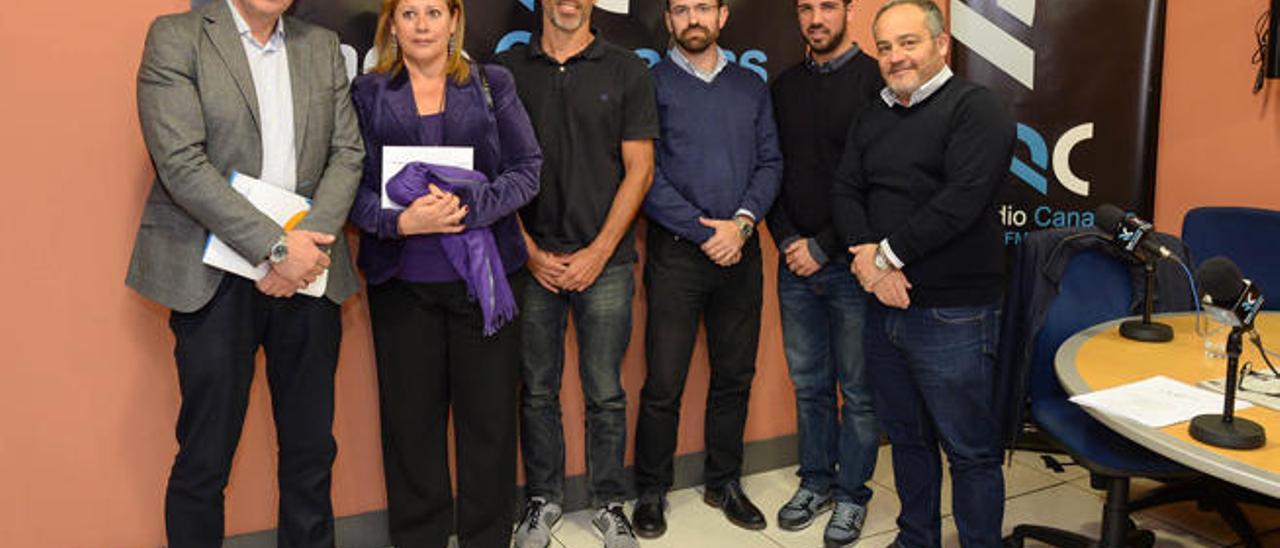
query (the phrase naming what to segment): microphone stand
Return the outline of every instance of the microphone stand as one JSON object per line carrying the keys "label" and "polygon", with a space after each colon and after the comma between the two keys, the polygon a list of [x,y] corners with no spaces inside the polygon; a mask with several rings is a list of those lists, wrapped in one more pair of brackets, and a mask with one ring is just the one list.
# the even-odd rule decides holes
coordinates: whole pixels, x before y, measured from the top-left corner
{"label": "microphone stand", "polygon": [[1173,329],[1169,325],[1152,321],[1154,286],[1155,288],[1156,262],[1159,257],[1151,257],[1144,262],[1144,270],[1145,294],[1143,309],[1143,315],[1141,320],[1129,320],[1122,323],[1119,330],[1123,337],[1133,340],[1145,342],[1167,342],[1173,340]]}
{"label": "microphone stand", "polygon": [[1226,386],[1224,392],[1224,409],[1222,414],[1207,414],[1194,417],[1190,425],[1190,435],[1195,439],[1209,445],[1234,449],[1255,449],[1263,446],[1266,440],[1264,427],[1246,418],[1234,418],[1234,408],[1237,386],[1239,358],[1242,352],[1242,327],[1233,327],[1228,337],[1226,346],[1227,362]]}

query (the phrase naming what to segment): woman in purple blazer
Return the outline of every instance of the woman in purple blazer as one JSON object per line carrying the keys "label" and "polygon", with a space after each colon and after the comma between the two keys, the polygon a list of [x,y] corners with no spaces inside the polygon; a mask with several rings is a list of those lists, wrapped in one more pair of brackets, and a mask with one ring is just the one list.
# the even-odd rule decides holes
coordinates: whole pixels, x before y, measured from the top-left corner
{"label": "woman in purple blazer", "polygon": [[[501,67],[469,64],[461,53],[465,20],[461,0],[383,0],[376,33],[377,66],[353,82],[352,93],[366,148],[363,177],[349,218],[362,230],[358,262],[366,278],[380,388],[384,466],[392,544],[399,546],[445,546],[456,522],[448,464],[448,417],[452,407],[455,429],[458,492],[456,529],[462,546],[508,547],[515,499],[516,403],[521,351],[519,322],[511,321],[528,275],[524,269],[527,253],[515,213],[537,193],[542,158],[534,131],[518,97],[511,74]],[[402,210],[382,206],[382,147],[436,145],[472,147],[475,172],[411,163],[388,183],[388,196],[408,206]]]}

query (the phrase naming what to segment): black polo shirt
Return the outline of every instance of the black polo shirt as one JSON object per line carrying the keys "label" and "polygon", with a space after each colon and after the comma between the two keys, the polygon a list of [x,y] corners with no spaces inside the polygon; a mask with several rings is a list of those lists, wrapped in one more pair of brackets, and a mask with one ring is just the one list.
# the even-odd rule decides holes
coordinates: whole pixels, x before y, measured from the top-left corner
{"label": "black polo shirt", "polygon": [[[630,51],[609,43],[598,36],[580,53],[561,64],[541,50],[540,37],[534,36],[529,44],[517,45],[496,58],[514,74],[519,94],[533,124],[543,151],[540,193],[519,212],[525,228],[540,248],[557,253],[570,253],[591,244],[602,228],[625,173],[621,150],[623,140],[657,139],[660,133],[653,83],[646,63]],[[629,227],[609,262],[613,264],[637,261],[633,227]]]}

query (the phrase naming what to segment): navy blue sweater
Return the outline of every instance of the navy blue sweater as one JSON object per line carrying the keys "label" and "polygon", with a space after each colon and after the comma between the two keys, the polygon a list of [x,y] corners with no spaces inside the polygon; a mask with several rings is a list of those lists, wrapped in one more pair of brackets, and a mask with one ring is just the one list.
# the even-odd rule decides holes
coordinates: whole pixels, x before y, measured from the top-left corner
{"label": "navy blue sweater", "polygon": [[664,59],[652,68],[662,135],[656,144],[654,181],[642,207],[648,218],[681,237],[700,244],[713,236],[713,230],[698,223],[698,218],[729,219],[740,209],[748,211],[758,220],[763,220],[779,190],[782,171],[782,161],[769,91],[765,83],[755,74],[736,65],[727,65],[711,83],[706,83],[677,66],[669,59]]}

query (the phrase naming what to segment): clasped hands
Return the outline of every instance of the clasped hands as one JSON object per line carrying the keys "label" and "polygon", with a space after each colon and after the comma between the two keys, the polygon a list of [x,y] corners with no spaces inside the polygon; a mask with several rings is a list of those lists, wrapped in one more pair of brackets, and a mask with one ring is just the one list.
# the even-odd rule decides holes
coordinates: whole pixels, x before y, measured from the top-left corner
{"label": "clasped hands", "polygon": [[818,272],[823,267],[813,257],[809,249],[809,244],[810,240],[806,238],[798,238],[790,243],[783,251],[783,259],[788,269],[794,274],[799,277],[806,278]]}
{"label": "clasped hands", "polygon": [[459,197],[455,194],[444,191],[432,183],[428,188],[428,193],[416,199],[399,215],[398,226],[400,233],[405,236],[432,234],[451,234],[463,232],[466,227],[461,222],[469,211],[467,205],[462,205]]}
{"label": "clasped hands", "polygon": [[731,219],[724,220],[699,217],[699,223],[713,230],[713,235],[701,245],[701,249],[710,260],[721,267],[729,267],[739,262],[742,257],[742,248],[746,240],[736,222]]}
{"label": "clasped hands", "polygon": [[612,252],[595,242],[572,253],[565,254],[546,251],[535,246],[530,240],[526,240],[529,253],[528,267],[533,278],[544,288],[551,293],[571,292],[581,292],[592,286],[607,264]]}
{"label": "clasped hands", "polygon": [[296,229],[286,232],[285,240],[288,251],[286,258],[282,261],[272,265],[266,276],[257,282],[256,287],[263,293],[273,297],[283,298],[290,297],[316,280],[330,266],[330,258],[327,248],[321,247],[333,244],[336,240],[335,236],[307,230]]}
{"label": "clasped hands", "polygon": [[850,247],[849,251],[855,256],[851,266],[851,272],[858,280],[865,291],[873,293],[880,302],[886,306],[895,308],[906,309],[910,304],[910,299],[908,291],[913,287],[902,271],[896,268],[881,270],[875,266],[874,260],[878,245],[873,243],[869,243]]}

